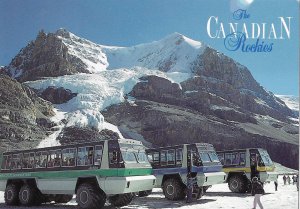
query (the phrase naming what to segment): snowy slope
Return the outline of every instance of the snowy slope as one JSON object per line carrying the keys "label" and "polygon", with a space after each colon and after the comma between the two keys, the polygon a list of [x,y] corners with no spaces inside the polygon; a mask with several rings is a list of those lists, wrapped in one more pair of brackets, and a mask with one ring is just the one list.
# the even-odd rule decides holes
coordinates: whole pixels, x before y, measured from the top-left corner
{"label": "snowy slope", "polygon": [[207,46],[206,45],[188,38],[178,33],[174,33],[158,41],[155,41],[150,43],[142,44],[130,47],[123,47],[107,46],[96,44],[88,40],[79,37],[63,29],[59,29],[56,34],[68,48],[68,53],[72,54],[80,59],[88,66],[88,70],[93,73],[102,71],[106,69],[129,68],[137,66],[155,70],[160,69],[171,72],[183,72],[190,73],[190,64],[196,59],[197,55],[201,54]]}
{"label": "snowy slope", "polygon": [[[229,191],[227,184],[220,184],[214,186],[208,190],[205,196],[198,200],[187,205],[184,201],[170,201],[165,199],[161,189],[154,189],[152,194],[147,197],[134,199],[130,205],[121,208],[132,209],[136,209],[141,208],[145,209],[162,208],[194,209],[241,209],[252,208],[253,198],[250,194],[236,194]],[[283,185],[282,176],[279,176],[278,183],[279,181],[278,189],[275,193],[274,184],[272,183],[266,184],[264,187],[266,194],[261,199],[263,205],[265,209],[298,209],[298,193],[295,185]],[[73,209],[77,208],[75,200],[74,198],[72,201],[66,204],[57,205],[51,204],[29,207],[32,209],[41,209],[45,208],[52,209],[58,208],[63,209]],[[4,209],[8,208],[4,203],[4,196],[3,192],[0,192],[0,209]],[[107,203],[104,209],[113,209]],[[28,207],[9,207],[10,208],[24,209]]]}
{"label": "snowy slope", "polygon": [[299,97],[291,95],[275,95],[278,97],[283,101],[284,101],[287,106],[294,111],[299,113]]}
{"label": "snowy slope", "polygon": [[107,59],[105,53],[103,53],[102,48],[100,45],[94,43],[83,38],[81,38],[71,33],[64,29],[59,29],[56,33],[57,37],[61,39],[64,44],[68,47],[68,53],[72,54],[80,59],[88,66],[87,70],[88,70],[92,73],[94,73],[102,71],[106,69],[108,65]]}
{"label": "snowy slope", "polygon": [[173,72],[183,72],[190,73],[190,63],[196,59],[197,55],[199,55],[203,52],[206,47],[205,45],[199,42],[190,39],[178,33],[174,33],[161,40],[126,48],[124,47],[108,47],[104,48],[105,53],[106,52],[109,64],[109,69],[113,69],[122,67],[129,68],[135,66],[145,67],[151,69],[159,69],[164,71]]}

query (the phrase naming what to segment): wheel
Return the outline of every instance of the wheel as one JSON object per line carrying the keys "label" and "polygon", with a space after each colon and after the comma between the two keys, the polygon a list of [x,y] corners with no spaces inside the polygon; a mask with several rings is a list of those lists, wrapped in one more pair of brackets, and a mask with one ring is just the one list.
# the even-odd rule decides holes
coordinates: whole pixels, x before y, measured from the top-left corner
{"label": "wheel", "polygon": [[120,207],[128,205],[133,200],[134,196],[134,194],[132,193],[127,193],[125,194],[119,194],[109,197],[109,201],[111,204],[112,205],[116,207]]}
{"label": "wheel", "polygon": [[19,194],[20,186],[17,184],[11,183],[9,184],[8,184],[5,190],[4,196],[5,200],[5,202],[7,205],[11,205],[14,206],[19,204]]}
{"label": "wheel", "polygon": [[76,193],[76,200],[79,206],[84,209],[99,209],[103,207],[106,201],[106,196],[104,192],[97,187],[92,185],[88,183],[84,183],[80,185],[79,186]]}
{"label": "wheel", "polygon": [[230,177],[228,184],[229,188],[232,192],[239,193],[245,193],[247,190],[247,183],[246,179],[242,176],[238,175],[233,175],[235,176]]}
{"label": "wheel", "polygon": [[144,197],[149,196],[152,192],[152,190],[148,190],[144,191],[140,191],[138,194],[139,197]]}
{"label": "wheel", "polygon": [[181,200],[185,198],[186,194],[185,188],[182,183],[177,180],[178,179],[172,178],[168,178],[170,179],[165,180],[163,184],[163,192],[166,198],[170,200]]}
{"label": "wheel", "polygon": [[54,201],[57,203],[66,203],[72,200],[73,196],[74,195],[55,195]]}
{"label": "wheel", "polygon": [[36,199],[35,196],[37,193],[37,189],[30,185],[26,184],[24,184],[21,188],[19,192],[19,200],[22,205],[27,206],[31,206],[35,204],[36,203]]}

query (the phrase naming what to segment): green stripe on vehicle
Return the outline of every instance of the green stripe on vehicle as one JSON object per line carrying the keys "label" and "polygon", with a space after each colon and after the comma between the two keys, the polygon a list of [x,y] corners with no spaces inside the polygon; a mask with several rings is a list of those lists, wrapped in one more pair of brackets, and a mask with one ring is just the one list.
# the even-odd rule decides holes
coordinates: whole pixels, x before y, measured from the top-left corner
{"label": "green stripe on vehicle", "polygon": [[90,176],[111,177],[115,177],[122,176],[120,177],[129,176],[138,176],[151,175],[152,173],[152,168],[120,168],[116,169],[106,169],[84,170],[75,170],[53,171],[47,171],[33,172],[11,173],[0,173],[0,180],[5,180],[13,178],[26,178],[30,177],[43,179],[52,178],[50,179],[57,178],[75,178],[85,176]]}

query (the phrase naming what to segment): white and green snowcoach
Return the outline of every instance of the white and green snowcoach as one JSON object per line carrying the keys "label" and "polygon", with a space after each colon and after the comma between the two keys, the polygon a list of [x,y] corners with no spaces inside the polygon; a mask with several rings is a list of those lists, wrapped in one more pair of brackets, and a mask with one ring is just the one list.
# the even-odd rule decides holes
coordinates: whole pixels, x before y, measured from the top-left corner
{"label": "white and green snowcoach", "polygon": [[4,191],[5,201],[7,205],[18,205],[29,206],[38,205],[44,202],[54,201],[58,203],[65,203],[71,200],[74,194],[76,194],[76,200],[79,206],[84,209],[98,209],[102,208],[107,200],[113,205],[118,207],[129,204],[137,192],[150,190],[154,187],[156,178],[152,175],[152,168],[146,156],[144,147],[141,142],[129,139],[120,139],[118,140],[109,140],[70,145],[27,150],[6,152],[1,154],[0,191]]}

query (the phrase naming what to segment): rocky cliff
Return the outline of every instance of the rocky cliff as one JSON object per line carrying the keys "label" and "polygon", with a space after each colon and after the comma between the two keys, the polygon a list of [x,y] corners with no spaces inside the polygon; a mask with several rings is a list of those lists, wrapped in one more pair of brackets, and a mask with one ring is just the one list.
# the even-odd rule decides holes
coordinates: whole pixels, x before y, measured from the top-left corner
{"label": "rocky cliff", "polygon": [[69,54],[68,49],[62,42],[63,41],[57,37],[63,34],[63,29],[54,34],[52,33],[47,34],[42,31],[40,31],[36,39],[28,44],[25,48],[21,49],[19,53],[12,60],[9,66],[6,67],[8,74],[21,82],[30,80],[34,80],[45,77],[68,75],[76,73],[88,73],[87,66],[81,60],[76,57]]}
{"label": "rocky cliff", "polygon": [[1,143],[0,151],[5,151],[8,149],[13,149],[35,147],[43,139],[47,136],[47,133],[54,124],[49,119],[49,117],[54,115],[51,104],[40,98],[36,94],[36,93],[26,86],[5,75],[0,75],[0,145]]}

